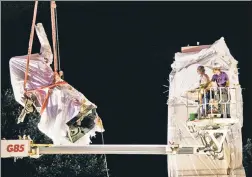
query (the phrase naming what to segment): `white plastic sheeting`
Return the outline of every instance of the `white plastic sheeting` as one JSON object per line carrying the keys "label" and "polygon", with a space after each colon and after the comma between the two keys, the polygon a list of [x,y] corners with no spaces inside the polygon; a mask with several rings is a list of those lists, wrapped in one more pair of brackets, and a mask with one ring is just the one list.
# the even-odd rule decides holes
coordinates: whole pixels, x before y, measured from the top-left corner
{"label": "white plastic sheeting", "polygon": [[[85,105],[90,105],[92,104],[84,95],[73,88],[68,84],[66,85],[62,85],[53,89],[52,94],[50,95],[48,103],[44,112],[42,113],[40,121],[38,125],[39,130],[45,134],[52,139],[54,144],[68,144],[69,142],[65,137],[68,129],[67,122],[73,118],[79,113],[82,101],[84,98],[86,101]],[[50,66],[49,66],[44,62],[44,58],[38,54],[33,54],[30,61],[28,79],[27,86],[27,90],[32,90],[40,87],[47,86],[52,84],[54,79],[54,74]],[[10,63],[10,68],[11,82],[13,89],[16,101],[24,106],[23,96],[24,94],[24,90],[23,86],[24,80],[24,75],[26,67],[27,56],[19,56],[11,58]],[[96,131],[99,132],[103,131],[97,124],[94,129],[89,132],[82,138],[78,140],[75,144],[90,144],[90,137],[94,136]],[[42,89],[34,92],[39,102],[38,111],[43,103],[45,99],[48,89]]]}
{"label": "white plastic sheeting", "polygon": [[245,176],[242,163],[242,139],[241,130],[243,122],[242,99],[242,93],[239,82],[237,66],[238,62],[232,57],[223,37],[208,47],[197,52],[181,53],[175,53],[175,60],[171,66],[172,68],[169,78],[170,85],[169,86],[168,115],[168,142],[187,146],[195,145],[202,146],[202,142],[199,138],[190,132],[186,124],[190,112],[191,113],[197,112],[197,103],[194,102],[195,98],[192,96],[187,98],[187,91],[196,88],[199,82],[199,77],[197,73],[197,67],[201,65],[205,66],[206,72],[211,79],[213,74],[211,70],[217,66],[219,67],[228,74],[230,82],[230,87],[236,88],[231,93],[231,118],[239,119],[239,123],[230,127],[224,145],[224,160],[218,160],[206,155],[182,155],[174,156],[170,155],[168,158],[168,173],[169,177],[186,176],[219,176],[231,176],[233,175],[239,177]]}
{"label": "white plastic sheeting", "polygon": [[[61,145],[72,144],[66,139],[66,135],[68,130],[67,122],[75,117],[79,112],[84,99],[86,105],[92,105],[96,106],[92,103],[81,93],[68,84],[64,84],[53,88],[52,93],[49,98],[48,103],[44,112],[42,113],[40,121],[38,125],[39,130],[45,134],[52,139],[54,144]],[[54,78],[54,73],[50,65],[52,62],[52,55],[50,46],[43,28],[42,24],[38,24],[36,27],[36,31],[40,41],[41,45],[41,54],[32,54],[30,61],[29,68],[27,86],[26,84],[27,90],[32,90],[53,84]],[[11,82],[13,89],[15,98],[17,102],[24,106],[24,101],[23,97],[24,93],[24,82],[26,67],[27,59],[27,55],[23,56],[18,56],[11,58],[9,64],[10,68],[10,72]],[[95,122],[95,127],[84,136],[73,144],[79,144],[86,145],[91,143],[90,138],[95,136],[96,132],[103,132],[104,130],[97,121],[97,118]],[[44,89],[41,89],[34,92],[38,101],[37,110],[40,110],[48,92],[48,88]]]}

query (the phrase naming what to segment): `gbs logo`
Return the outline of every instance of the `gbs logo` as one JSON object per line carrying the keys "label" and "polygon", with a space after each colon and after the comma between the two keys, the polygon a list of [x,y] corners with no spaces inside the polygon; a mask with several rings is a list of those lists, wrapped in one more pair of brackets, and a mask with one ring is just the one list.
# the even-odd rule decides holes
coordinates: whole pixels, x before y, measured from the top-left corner
{"label": "gbs logo", "polygon": [[13,145],[11,144],[7,146],[7,152],[23,152],[24,150],[24,144],[19,145],[21,144],[15,144]]}

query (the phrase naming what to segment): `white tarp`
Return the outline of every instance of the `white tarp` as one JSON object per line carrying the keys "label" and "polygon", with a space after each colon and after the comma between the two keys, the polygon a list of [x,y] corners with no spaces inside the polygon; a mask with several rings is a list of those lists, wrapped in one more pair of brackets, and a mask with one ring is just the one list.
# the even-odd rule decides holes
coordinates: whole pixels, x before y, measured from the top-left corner
{"label": "white tarp", "polygon": [[[199,137],[192,135],[187,127],[186,122],[189,116],[188,113],[192,112],[193,114],[197,109],[197,104],[192,99],[187,100],[186,95],[188,91],[196,87],[199,82],[199,77],[197,73],[197,66],[204,65],[206,72],[211,79],[213,74],[211,69],[216,66],[220,67],[222,71],[227,72],[229,79],[230,87],[237,88],[229,94],[231,94],[231,103],[235,104],[230,104],[231,110],[231,118],[239,119],[239,123],[231,127],[224,144],[224,149],[225,155],[224,160],[220,160],[214,159],[206,155],[190,155],[168,156],[168,169],[169,177],[186,176],[217,176],[221,175],[225,176],[229,176],[234,173],[240,177],[244,176],[244,173],[242,163],[242,139],[241,130],[243,122],[243,115],[242,92],[239,84],[238,71],[237,66],[238,62],[232,57],[223,37],[208,47],[196,52],[183,53],[179,52],[175,54],[175,60],[171,66],[172,68],[169,78],[170,85],[169,86],[168,115],[168,142],[179,144],[185,146],[201,146],[202,143]],[[191,105],[188,107],[185,105],[187,104]]]}
{"label": "white tarp", "polygon": [[[84,105],[91,105],[96,106],[92,103],[81,93],[68,84],[62,85],[53,88],[52,93],[49,98],[48,103],[44,112],[42,113],[40,121],[38,125],[39,130],[45,134],[52,139],[54,144],[72,144],[66,139],[66,135],[68,130],[67,122],[75,117],[79,112],[84,99],[86,101]],[[32,54],[30,60],[27,85],[27,90],[31,90],[46,86],[53,84],[54,80],[54,73],[50,65],[52,64],[52,55],[50,46],[43,28],[42,24],[38,24],[36,27],[36,31],[40,41],[41,45],[41,54]],[[18,56],[11,58],[9,64],[10,68],[10,72],[11,82],[13,89],[15,98],[17,102],[24,106],[24,101],[23,97],[24,93],[24,82],[26,67],[27,59],[27,55],[23,56]],[[90,138],[95,136],[95,132],[103,132],[104,130],[97,121],[99,119],[96,119],[95,122],[96,123],[94,128],[84,136],[73,144],[79,144],[86,145],[90,143]],[[39,110],[43,103],[48,92],[48,89],[42,89],[34,92],[39,103],[37,109]]]}

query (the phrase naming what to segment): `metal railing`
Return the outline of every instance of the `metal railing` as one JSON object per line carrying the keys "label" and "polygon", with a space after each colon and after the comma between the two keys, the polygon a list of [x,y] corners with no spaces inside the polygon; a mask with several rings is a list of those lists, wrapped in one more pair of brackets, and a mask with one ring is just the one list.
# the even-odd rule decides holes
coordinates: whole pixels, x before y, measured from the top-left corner
{"label": "metal railing", "polygon": [[[238,88],[226,87],[210,87],[208,90],[204,89],[197,89],[194,91],[198,92],[198,109],[197,114],[198,112],[198,118],[202,117],[207,118],[207,115],[215,115],[215,116],[219,115],[219,114],[223,116],[223,118],[231,118],[228,116],[231,116],[231,112],[230,107],[231,109],[231,104],[237,104],[237,100],[236,89]],[[231,90],[235,90],[234,94],[235,98],[231,98]],[[189,115],[188,102],[187,100],[187,115]],[[235,101],[231,103],[231,99],[235,99]],[[188,93],[186,99],[188,100]]]}

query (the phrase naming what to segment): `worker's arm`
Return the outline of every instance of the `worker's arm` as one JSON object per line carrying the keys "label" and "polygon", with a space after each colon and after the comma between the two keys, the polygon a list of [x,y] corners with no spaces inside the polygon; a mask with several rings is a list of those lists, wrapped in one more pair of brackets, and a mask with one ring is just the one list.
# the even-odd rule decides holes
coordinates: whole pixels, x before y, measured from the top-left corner
{"label": "worker's arm", "polygon": [[[188,89],[188,92],[193,92],[191,93],[196,92],[196,90],[200,88],[200,82],[195,82],[197,83],[193,84],[193,86]],[[199,79],[198,78],[198,80],[199,80]]]}

